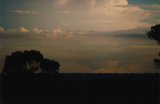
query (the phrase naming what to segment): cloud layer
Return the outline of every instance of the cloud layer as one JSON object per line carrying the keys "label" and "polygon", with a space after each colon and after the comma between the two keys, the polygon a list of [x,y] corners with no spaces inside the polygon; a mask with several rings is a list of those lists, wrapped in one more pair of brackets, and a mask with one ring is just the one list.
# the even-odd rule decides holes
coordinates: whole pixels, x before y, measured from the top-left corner
{"label": "cloud layer", "polygon": [[13,39],[17,38],[24,39],[50,39],[52,40],[53,38],[53,40],[58,39],[67,39],[75,37],[73,36],[77,36],[81,37],[86,35],[86,33],[82,32],[78,32],[68,31],[63,29],[59,27],[59,28],[48,29],[40,28],[34,28],[30,29],[23,27],[12,29],[6,29],[6,30],[2,27],[0,27],[0,38],[2,39],[6,38],[4,39]]}

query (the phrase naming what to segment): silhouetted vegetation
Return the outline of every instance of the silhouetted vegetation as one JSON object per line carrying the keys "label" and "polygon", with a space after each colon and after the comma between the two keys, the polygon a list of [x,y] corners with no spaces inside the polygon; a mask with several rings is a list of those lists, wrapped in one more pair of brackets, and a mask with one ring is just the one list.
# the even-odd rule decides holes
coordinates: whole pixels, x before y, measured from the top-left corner
{"label": "silhouetted vegetation", "polygon": [[[147,34],[149,38],[157,41],[160,46],[160,24],[157,25],[153,26],[152,25],[151,29]],[[159,58],[155,58],[154,61],[157,66],[160,67],[160,58]],[[159,57],[160,57],[160,53],[159,52]]]}
{"label": "silhouetted vegetation", "polygon": [[147,34],[149,38],[155,40],[159,43],[160,41],[160,24],[157,25],[153,26],[152,25],[151,29]]}
{"label": "silhouetted vegetation", "polygon": [[7,75],[11,75],[15,74],[19,75],[24,74],[57,74],[59,71],[60,64],[56,61],[45,58],[43,56],[39,51],[32,50],[30,51],[26,51],[22,52],[22,51],[13,52],[11,55],[7,56],[6,57],[4,68],[2,73]]}

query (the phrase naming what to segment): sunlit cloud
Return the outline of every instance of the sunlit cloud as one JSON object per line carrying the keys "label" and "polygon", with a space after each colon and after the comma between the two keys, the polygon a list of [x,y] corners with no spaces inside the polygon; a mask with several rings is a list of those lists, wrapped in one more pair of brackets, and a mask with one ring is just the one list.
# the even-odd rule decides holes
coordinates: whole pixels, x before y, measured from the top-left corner
{"label": "sunlit cloud", "polygon": [[0,32],[4,32],[5,31],[3,27],[0,27]]}
{"label": "sunlit cloud", "polygon": [[17,38],[19,35],[23,40],[23,36],[25,40],[27,37],[33,39],[67,39],[71,38],[75,36],[77,36],[81,37],[87,34],[87,33],[82,32],[78,32],[68,31],[63,29],[59,27],[60,28],[46,29],[38,28],[28,29],[24,27],[16,28],[12,29],[8,29],[4,30],[2,26],[0,29],[1,34],[0,32],[0,37],[4,37],[3,38],[5,37],[9,39],[10,38]]}
{"label": "sunlit cloud", "polygon": [[[58,10],[62,10],[63,8],[65,12],[63,13],[67,14],[71,13],[68,11],[72,11],[72,15],[69,16],[72,18],[77,18],[74,20],[69,20],[70,22],[74,27],[71,27],[75,29],[77,28],[82,30],[83,31],[111,31],[128,30],[138,28],[145,28],[150,26],[151,24],[146,22],[145,20],[150,18],[150,13],[139,6],[137,5],[129,5],[128,1],[126,0],[82,0],[80,3],[81,6],[79,6],[79,2],[75,0],[71,0],[67,1],[66,0],[62,0],[63,7],[57,7],[53,9]],[[66,22],[63,20],[62,20],[62,21]],[[67,8],[67,12],[66,10]]]}
{"label": "sunlit cloud", "polygon": [[17,28],[7,29],[5,31],[3,27],[1,27],[0,30],[1,32],[6,33],[12,34],[13,32],[13,34],[16,33],[26,33],[30,32],[30,30],[24,27]]}
{"label": "sunlit cloud", "polygon": [[26,28],[22,27],[18,29],[20,30],[19,31],[23,33],[26,33],[30,31]]}
{"label": "sunlit cloud", "polygon": [[11,10],[8,12],[13,13],[19,14],[30,15],[40,15],[40,12],[27,10],[21,10],[17,9],[15,10]]}
{"label": "sunlit cloud", "polygon": [[60,28],[55,28],[57,29],[53,29],[52,32],[52,36],[56,38],[61,37],[68,38],[72,37],[73,33],[72,32],[68,32],[63,30]]}
{"label": "sunlit cloud", "polygon": [[[111,40],[113,39],[117,40],[118,38],[133,39],[144,39],[148,37],[144,34],[146,34],[146,30],[145,28],[139,29],[128,30],[113,32],[90,32],[76,31],[66,30],[60,27],[49,29],[43,28],[39,28],[33,27],[35,28],[30,28],[30,29],[23,26],[18,28],[13,28],[5,29],[5,31],[3,27],[0,28],[1,33],[2,32],[4,33],[0,35],[0,37],[4,37],[11,38],[15,37],[15,38],[20,35],[21,38],[25,37],[24,40],[27,37],[34,39],[36,38],[43,39],[76,39],[80,38],[85,39],[90,39],[91,37],[95,37],[92,39],[99,38],[108,38],[107,41],[103,40],[105,41],[94,40],[98,42],[96,44],[102,44],[106,43],[111,44],[118,44]],[[96,43],[89,43],[91,44],[95,44]],[[12,37],[9,37],[10,36]]]}
{"label": "sunlit cloud", "polygon": [[[35,9],[32,8],[31,10],[29,9],[24,10],[18,9],[10,10],[11,13],[24,14],[37,15],[42,14],[44,15],[39,18],[32,18],[34,27],[36,22],[37,26],[38,25],[42,24],[50,28],[55,27],[62,27],[68,30],[77,30],[85,32],[88,31],[111,31],[128,30],[138,28],[148,28],[152,25],[156,23],[158,21],[160,21],[159,16],[156,14],[159,14],[159,10],[160,6],[159,4],[141,5],[135,4],[134,5],[129,3],[128,0],[80,0],[82,1],[74,0],[55,0],[51,2],[52,6],[45,6],[45,9],[41,9],[38,11],[31,11]],[[28,19],[27,17],[28,21],[30,21],[29,17]]]}
{"label": "sunlit cloud", "polygon": [[126,30],[144,27],[150,27],[148,26],[150,25],[143,21],[148,18],[149,18],[149,13],[144,10],[140,8],[135,6],[127,7],[128,8],[120,7],[102,7],[101,6],[99,7],[94,8],[90,11],[90,15],[96,17],[89,20],[90,21],[86,20],[86,25],[87,23],[91,25],[92,24],[93,26],[97,24],[99,26],[95,28],[100,31],[113,31]]}
{"label": "sunlit cloud", "polygon": [[32,31],[37,34],[39,34],[43,32],[45,30],[43,30],[39,28],[33,28]]}

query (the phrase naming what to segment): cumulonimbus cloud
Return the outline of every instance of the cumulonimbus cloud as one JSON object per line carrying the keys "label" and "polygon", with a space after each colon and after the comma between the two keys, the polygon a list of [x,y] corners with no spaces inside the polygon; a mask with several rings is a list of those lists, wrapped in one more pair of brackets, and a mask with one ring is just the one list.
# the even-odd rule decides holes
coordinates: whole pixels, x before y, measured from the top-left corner
{"label": "cumulonimbus cloud", "polygon": [[[114,31],[127,30],[144,27],[145,28],[150,26],[152,25],[148,22],[145,21],[150,18],[152,18],[151,17],[150,13],[146,10],[137,5],[129,5],[129,4],[128,0],[81,0],[79,3],[78,0],[61,0],[56,2],[61,2],[61,7],[57,7],[53,9],[57,10],[61,10],[63,9],[65,10],[72,11],[72,14],[70,14],[70,17],[76,19],[70,20],[70,25],[77,23],[75,24],[77,25],[72,28],[79,28],[83,31],[89,30],[90,31]],[[66,13],[65,11],[64,15]],[[80,21],[82,22],[77,22]]]}

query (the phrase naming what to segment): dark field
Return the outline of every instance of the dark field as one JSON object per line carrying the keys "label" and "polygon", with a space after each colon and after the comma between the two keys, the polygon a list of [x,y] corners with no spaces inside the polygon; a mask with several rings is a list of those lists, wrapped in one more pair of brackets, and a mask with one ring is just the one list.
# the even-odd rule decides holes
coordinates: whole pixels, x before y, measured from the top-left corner
{"label": "dark field", "polygon": [[38,75],[34,75],[10,76],[1,76],[2,83],[1,84],[2,89],[1,92],[2,97],[1,98],[2,104],[160,104],[160,74],[61,74],[54,76]]}

